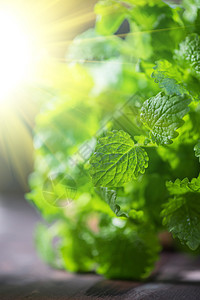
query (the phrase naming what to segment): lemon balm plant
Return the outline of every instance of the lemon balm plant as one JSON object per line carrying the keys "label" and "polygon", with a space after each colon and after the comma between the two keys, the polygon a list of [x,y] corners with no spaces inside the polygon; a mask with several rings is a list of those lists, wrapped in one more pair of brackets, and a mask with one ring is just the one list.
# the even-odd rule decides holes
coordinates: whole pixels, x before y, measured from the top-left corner
{"label": "lemon balm plant", "polygon": [[[184,0],[181,5],[170,5],[160,0],[106,0],[97,2],[95,10],[97,16],[96,26],[77,37],[71,44],[66,55],[66,64],[59,66],[59,80],[50,88],[49,99],[44,103],[41,113],[37,116],[35,134],[35,170],[30,179],[31,192],[27,196],[30,201],[34,203],[48,222],[48,226],[42,224],[37,227],[36,245],[43,259],[50,264],[74,272],[94,271],[109,278],[140,279],[150,276],[161,249],[158,239],[158,233],[166,229],[179,241],[190,249],[198,251],[200,244],[200,178],[199,173],[200,141],[200,35],[200,0]],[[129,26],[129,32],[125,34],[117,34],[120,27],[125,20]]]}

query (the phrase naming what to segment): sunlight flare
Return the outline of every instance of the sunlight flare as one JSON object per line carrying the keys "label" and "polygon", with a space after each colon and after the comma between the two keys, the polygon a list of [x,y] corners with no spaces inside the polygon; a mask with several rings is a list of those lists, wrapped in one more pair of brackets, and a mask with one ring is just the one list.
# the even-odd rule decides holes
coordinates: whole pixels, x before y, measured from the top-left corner
{"label": "sunlight flare", "polygon": [[[74,38],[80,31],[85,30],[94,19],[94,14],[89,7],[86,7],[83,1],[77,0],[73,3],[67,1],[57,0],[30,1],[2,0],[0,3],[0,113],[0,163],[1,167],[0,178],[0,188],[13,180],[13,178],[22,186],[24,190],[27,188],[27,175],[32,169],[32,132],[34,124],[34,118],[40,108],[40,104],[50,98],[52,89],[60,92],[80,93],[71,83],[73,78],[71,78],[73,73],[70,69],[70,77],[66,76],[69,74],[65,59],[65,55],[67,48]],[[79,72],[72,76],[78,76]]]}
{"label": "sunlight flare", "polygon": [[22,24],[20,22],[12,13],[2,10],[0,13],[0,39],[1,43],[0,52],[0,101],[3,101],[9,93],[28,77],[31,67],[32,52],[30,39],[28,35],[23,28]]}

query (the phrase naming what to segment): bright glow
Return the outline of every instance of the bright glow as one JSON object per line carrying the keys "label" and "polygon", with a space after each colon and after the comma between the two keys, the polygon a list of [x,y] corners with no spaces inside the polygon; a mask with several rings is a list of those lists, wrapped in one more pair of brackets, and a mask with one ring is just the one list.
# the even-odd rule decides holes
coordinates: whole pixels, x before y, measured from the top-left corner
{"label": "bright glow", "polygon": [[0,101],[6,101],[6,97],[22,82],[29,76],[31,61],[31,41],[28,36],[25,32],[23,26],[15,16],[10,13],[6,11],[0,11]]}

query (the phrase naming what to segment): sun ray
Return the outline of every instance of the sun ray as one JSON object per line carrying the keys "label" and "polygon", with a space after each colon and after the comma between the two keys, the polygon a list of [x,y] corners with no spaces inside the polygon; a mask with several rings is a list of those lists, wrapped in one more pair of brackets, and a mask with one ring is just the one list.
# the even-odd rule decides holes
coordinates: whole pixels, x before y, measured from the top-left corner
{"label": "sun ray", "polygon": [[[21,121],[17,115],[14,109],[10,108],[4,109],[4,118],[1,114],[1,123],[0,134],[3,144],[1,144],[1,150],[5,160],[10,173],[11,172],[15,174],[17,180],[23,188],[27,187],[27,170],[30,170],[32,163],[30,159],[30,154],[33,151],[32,146],[32,137],[30,133]],[[26,146],[23,148],[20,142],[20,139],[26,141]]]}

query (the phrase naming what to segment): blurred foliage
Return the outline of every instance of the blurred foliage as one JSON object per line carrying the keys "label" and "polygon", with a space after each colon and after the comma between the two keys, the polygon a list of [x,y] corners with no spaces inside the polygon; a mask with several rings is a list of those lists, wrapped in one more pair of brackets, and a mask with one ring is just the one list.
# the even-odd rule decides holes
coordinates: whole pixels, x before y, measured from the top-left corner
{"label": "blurred foliage", "polygon": [[[37,117],[34,140],[35,150],[35,171],[30,177],[31,192],[26,196],[41,212],[44,217],[49,223],[53,222],[53,228],[41,226],[37,231],[36,243],[41,256],[49,263],[55,265],[59,257],[59,266],[73,272],[95,271],[109,278],[142,279],[149,276],[157,259],[160,248],[157,238],[158,232],[167,228],[189,246],[196,248],[200,239],[195,230],[195,246],[187,230],[187,236],[177,230],[183,228],[188,218],[194,219],[193,215],[182,214],[180,206],[176,207],[177,198],[173,198],[166,181],[187,177],[191,180],[199,175],[199,131],[200,109],[198,96],[200,92],[199,74],[192,71],[191,59],[183,63],[187,53],[179,59],[180,51],[187,51],[188,47],[178,46],[187,44],[189,33],[198,33],[199,1],[185,0],[182,5],[169,5],[160,0],[123,1],[107,0],[98,2],[95,8],[97,16],[95,27],[76,37],[70,46],[66,56],[66,64],[52,65],[45,74],[50,86],[49,91],[51,98],[43,102],[41,110]],[[149,159],[149,165],[144,174],[140,174],[139,169],[144,173],[144,166],[135,162],[134,147],[145,152]],[[101,163],[109,170],[110,161],[117,163],[116,173],[106,173],[106,182],[98,172],[104,172]],[[195,190],[191,209],[195,208],[199,225],[199,195]],[[124,20],[128,21],[130,30],[127,34],[115,35]],[[94,187],[90,174],[99,178],[101,187]],[[189,197],[186,192],[186,200],[182,200],[181,205],[189,205]],[[113,180],[111,186],[106,186],[110,175]],[[122,177],[121,170],[130,172],[126,177]],[[132,165],[125,154],[131,152]],[[113,141],[113,131],[118,139]],[[190,16],[191,2],[194,7]],[[155,133],[157,137],[153,139],[151,132]],[[109,147],[109,141],[116,144]],[[134,170],[137,178],[133,181]],[[195,51],[195,59],[200,58]],[[55,236],[59,241],[53,243]],[[122,134],[125,138],[121,144]],[[123,154],[121,162],[119,153]],[[89,162],[91,157],[92,169]]]}

